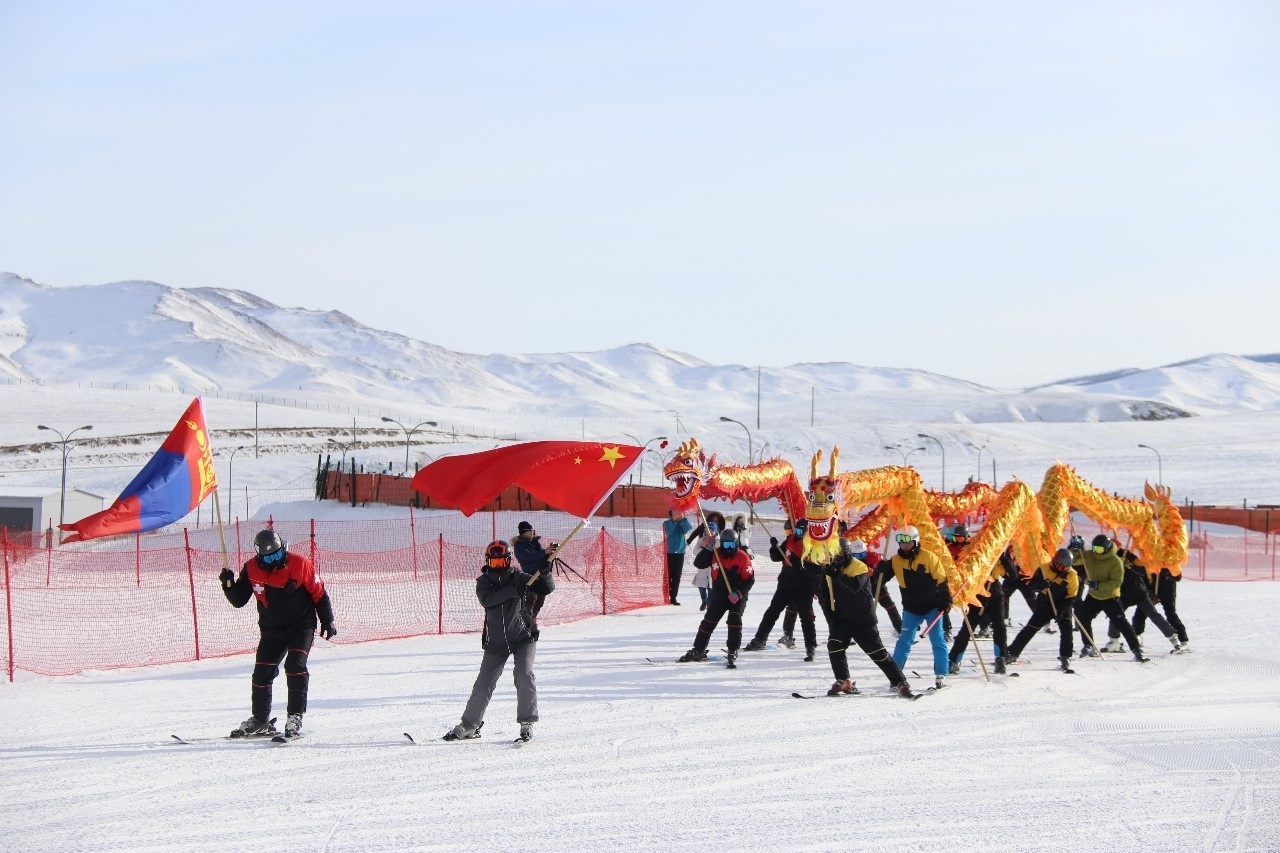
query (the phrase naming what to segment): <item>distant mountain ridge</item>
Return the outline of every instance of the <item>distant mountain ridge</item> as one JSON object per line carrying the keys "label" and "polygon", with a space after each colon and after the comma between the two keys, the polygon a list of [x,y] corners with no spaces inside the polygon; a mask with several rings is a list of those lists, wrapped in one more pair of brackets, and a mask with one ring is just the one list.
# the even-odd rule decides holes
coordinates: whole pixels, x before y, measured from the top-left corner
{"label": "distant mountain ridge", "polygon": [[[283,308],[248,292],[216,288],[180,289],[145,280],[76,287],[52,287],[0,272],[0,376],[48,385],[81,382],[157,384],[198,392],[210,390],[268,393],[301,390],[448,406],[492,405],[497,397],[513,410],[562,416],[612,416],[639,411],[681,410],[704,404],[709,395],[741,400],[757,398],[757,367],[713,365],[689,355],[638,342],[592,353],[468,354],[365,326],[339,311]],[[759,368],[760,393],[770,407],[808,411],[817,392],[850,423],[890,410],[905,420],[969,423],[1151,420],[1280,408],[1280,354],[1245,356],[1217,354],[1148,370],[1123,369],[1012,392],[924,371],[837,363],[811,363]]]}

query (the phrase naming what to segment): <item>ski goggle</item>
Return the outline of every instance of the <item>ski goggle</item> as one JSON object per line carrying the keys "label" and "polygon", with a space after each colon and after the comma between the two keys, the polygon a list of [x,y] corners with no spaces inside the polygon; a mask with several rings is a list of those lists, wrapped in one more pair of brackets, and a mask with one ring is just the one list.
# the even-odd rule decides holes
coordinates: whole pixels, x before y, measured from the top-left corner
{"label": "ski goggle", "polygon": [[738,549],[738,542],[724,542],[719,545],[719,549],[724,552],[730,554],[735,553]]}
{"label": "ski goggle", "polygon": [[1093,545],[1092,550],[1097,554],[1102,554],[1106,552],[1107,548],[1105,545]]}
{"label": "ski goggle", "polygon": [[274,565],[284,560],[285,556],[285,551],[281,549],[266,555],[263,555],[259,558],[262,563],[269,565]]}
{"label": "ski goggle", "polygon": [[898,544],[909,544],[915,542],[915,537],[909,534],[901,533],[895,536],[895,539]]}
{"label": "ski goggle", "polygon": [[865,560],[867,556],[867,552],[863,551],[864,552],[853,552],[852,556],[860,560]]}

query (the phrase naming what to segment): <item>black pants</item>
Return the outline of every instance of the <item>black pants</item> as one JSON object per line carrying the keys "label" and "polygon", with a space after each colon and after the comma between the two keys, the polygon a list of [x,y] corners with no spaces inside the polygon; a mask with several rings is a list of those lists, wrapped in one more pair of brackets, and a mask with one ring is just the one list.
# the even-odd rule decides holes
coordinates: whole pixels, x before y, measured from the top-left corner
{"label": "black pants", "polygon": [[1065,601],[1056,608],[1048,593],[1041,593],[1033,604],[1031,617],[1009,645],[1006,656],[1006,660],[1016,660],[1029,642],[1040,630],[1052,620],[1056,620],[1059,631],[1059,657],[1070,658],[1073,652],[1072,640],[1073,634],[1071,601]]}
{"label": "black pants", "polygon": [[286,677],[288,714],[302,714],[306,713],[309,682],[307,659],[314,640],[315,625],[308,624],[284,631],[263,628],[257,649],[255,665],[252,676],[251,705],[252,715],[261,720],[269,720],[272,701],[272,686],[283,660]]}
{"label": "black pants", "polygon": [[[1162,569],[1157,581],[1156,593],[1168,623],[1175,631],[1181,644],[1189,642],[1185,626],[1177,614],[1176,607],[1177,586],[1180,579],[1174,577],[1167,569]],[[1144,632],[1146,618],[1144,613],[1139,612],[1135,617],[1133,623],[1135,633],[1140,634]]]}
{"label": "black pants", "polygon": [[[1174,630],[1168,621],[1156,611],[1155,607],[1150,598],[1145,595],[1136,601],[1136,609],[1132,625],[1135,634],[1140,636],[1143,632],[1139,627],[1145,628],[1146,619],[1150,618],[1153,625],[1167,638],[1174,635]],[[1120,628],[1113,619],[1108,625],[1108,637],[1112,639],[1120,638]]]}
{"label": "black pants", "polygon": [[673,604],[677,603],[679,587],[685,557],[685,553],[667,553],[667,560],[669,602]]}
{"label": "black pants", "polygon": [[852,641],[877,665],[889,680],[891,686],[897,686],[906,680],[902,671],[894,661],[890,653],[884,647],[875,624],[853,625],[839,620],[831,624],[827,647],[833,673],[837,680],[842,681],[851,677],[846,654],[846,650]]}
{"label": "black pants", "polygon": [[1086,646],[1098,639],[1093,631],[1093,619],[1099,612],[1104,613],[1112,620],[1116,622],[1120,632],[1136,656],[1140,654],[1138,650],[1138,640],[1131,625],[1124,615],[1119,598],[1101,600],[1089,596],[1081,603],[1076,611],[1080,624],[1082,635],[1082,645]]}
{"label": "black pants", "polygon": [[1004,595],[999,583],[992,583],[989,596],[979,596],[976,604],[970,606],[966,614],[966,620],[955,639],[949,654],[950,662],[956,662],[962,659],[971,638],[970,631],[971,626],[976,630],[987,625],[991,627],[995,655],[1000,656],[1008,648],[1006,627],[1004,623]]}
{"label": "black pants", "polygon": [[808,588],[798,589],[787,587],[779,587],[775,592],[764,614],[755,634],[755,639],[764,643],[781,613],[786,610],[784,621],[784,633],[791,636],[793,629],[797,615],[801,625],[806,648],[815,648],[817,644],[816,636],[815,617],[812,604],[813,594]]}
{"label": "black pants", "polygon": [[727,648],[730,652],[737,653],[741,645],[742,629],[742,618],[747,602],[747,595],[743,594],[736,604],[730,604],[724,595],[713,593],[705,615],[700,624],[693,645],[694,650],[704,651],[708,648],[710,637],[722,618],[727,614]]}

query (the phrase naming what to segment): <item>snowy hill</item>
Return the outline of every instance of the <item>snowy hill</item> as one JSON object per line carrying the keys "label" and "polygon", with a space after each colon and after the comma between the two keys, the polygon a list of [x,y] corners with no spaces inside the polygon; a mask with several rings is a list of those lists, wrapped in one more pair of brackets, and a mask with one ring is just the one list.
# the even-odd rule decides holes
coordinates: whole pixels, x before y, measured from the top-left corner
{"label": "snowy hill", "polygon": [[1009,392],[923,371],[836,363],[814,363],[775,367],[708,364],[690,356],[641,343],[599,352],[524,355],[456,353],[426,342],[364,326],[341,312],[281,307],[243,291],[209,288],[179,289],[152,282],[131,281],[92,286],[54,288],[0,272],[0,375],[43,384],[84,383],[156,385],[185,391],[320,392],[435,405],[484,407],[570,417],[617,416],[662,405],[675,411],[691,409],[709,395],[755,398],[758,381],[763,404],[778,412],[808,409],[812,395],[850,402],[838,407],[879,419],[887,409],[905,420],[972,423],[1148,420],[1280,408],[1280,357],[1219,355],[1145,371],[1130,370]]}

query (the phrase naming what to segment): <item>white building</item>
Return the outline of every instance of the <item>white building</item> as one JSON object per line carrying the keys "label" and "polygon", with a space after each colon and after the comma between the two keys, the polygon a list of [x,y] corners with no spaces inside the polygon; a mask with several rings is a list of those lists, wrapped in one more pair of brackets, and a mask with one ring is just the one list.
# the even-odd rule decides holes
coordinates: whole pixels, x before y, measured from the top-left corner
{"label": "white building", "polygon": [[[56,531],[59,521],[62,493],[58,486],[22,486],[0,485],[0,525],[12,531],[44,530],[52,526]],[[77,521],[104,509],[104,498],[79,489],[67,488],[65,499],[65,524]]]}

